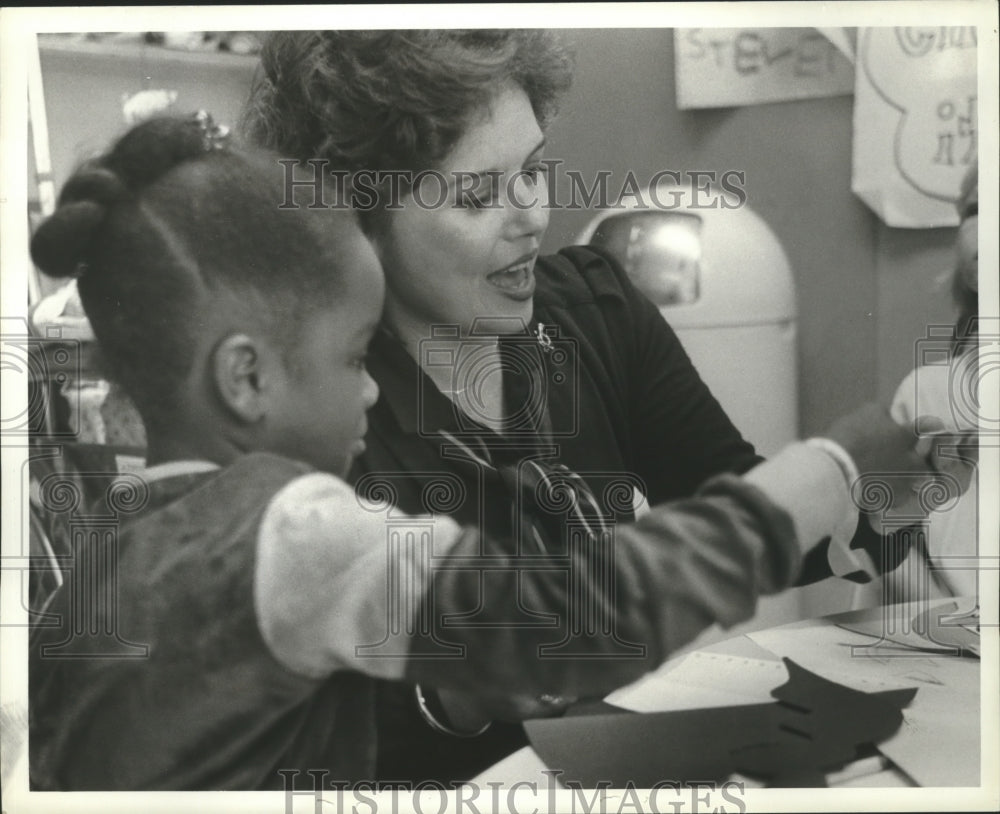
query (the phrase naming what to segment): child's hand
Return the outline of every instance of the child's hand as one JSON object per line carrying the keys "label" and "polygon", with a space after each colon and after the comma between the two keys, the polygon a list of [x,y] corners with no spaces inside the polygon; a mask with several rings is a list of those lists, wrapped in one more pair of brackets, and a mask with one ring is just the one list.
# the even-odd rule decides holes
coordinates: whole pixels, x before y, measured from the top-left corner
{"label": "child's hand", "polygon": [[[910,448],[901,455],[882,444],[873,449],[868,449],[858,464],[862,479],[854,491],[855,499],[860,499],[871,526],[881,533],[886,530],[888,521],[895,521],[888,528],[919,521],[935,510],[947,510],[968,488],[974,473],[976,457],[975,434],[947,431],[941,418],[925,415],[917,418],[913,425],[916,431],[900,427],[902,435],[891,429],[886,437],[896,443],[904,438]],[[881,417],[871,410],[865,413],[874,432],[881,433]],[[851,420],[862,415],[861,411],[848,417],[848,427]],[[879,461],[882,465],[876,469],[872,464]],[[887,461],[893,461],[896,466],[886,466]],[[871,498],[872,505],[864,505]]]}
{"label": "child's hand", "polygon": [[898,425],[890,416],[888,410],[876,403],[869,403],[837,420],[825,435],[835,441],[850,454],[861,476],[889,473],[896,474],[927,474],[930,468],[916,448],[916,439],[911,429]]}
{"label": "child's hand", "polygon": [[881,533],[889,520],[907,525],[925,518],[933,510],[951,505],[968,487],[974,470],[969,459],[975,451],[965,434],[945,432],[944,422],[934,416],[921,416],[915,423],[916,430],[896,424],[884,408],[871,403],[837,421],[827,435],[851,454],[861,475],[860,480],[853,488],[853,496],[873,527]]}
{"label": "child's hand", "polygon": [[930,416],[919,416],[916,421],[916,427],[920,436],[916,447],[917,451],[928,463],[933,471],[949,479],[957,487],[959,494],[964,494],[970,485],[978,462],[978,432],[974,430],[963,431],[946,429],[940,419]]}

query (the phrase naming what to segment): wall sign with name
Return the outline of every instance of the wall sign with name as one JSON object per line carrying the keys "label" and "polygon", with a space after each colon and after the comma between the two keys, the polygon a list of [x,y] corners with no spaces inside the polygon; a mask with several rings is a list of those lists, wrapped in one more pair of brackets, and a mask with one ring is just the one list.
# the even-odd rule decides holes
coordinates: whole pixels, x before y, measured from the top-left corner
{"label": "wall sign with name", "polygon": [[814,28],[690,28],[675,30],[675,53],[678,109],[736,106],[850,94],[854,87],[854,69],[852,64],[830,40]]}

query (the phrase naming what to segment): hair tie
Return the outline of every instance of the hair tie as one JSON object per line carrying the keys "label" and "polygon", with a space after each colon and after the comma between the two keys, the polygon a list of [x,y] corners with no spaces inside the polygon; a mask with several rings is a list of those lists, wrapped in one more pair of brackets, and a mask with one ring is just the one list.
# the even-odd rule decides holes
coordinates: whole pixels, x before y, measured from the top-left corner
{"label": "hair tie", "polygon": [[230,130],[227,126],[215,123],[211,114],[204,110],[200,110],[192,116],[193,121],[201,132],[204,151],[208,152],[227,148],[229,144]]}

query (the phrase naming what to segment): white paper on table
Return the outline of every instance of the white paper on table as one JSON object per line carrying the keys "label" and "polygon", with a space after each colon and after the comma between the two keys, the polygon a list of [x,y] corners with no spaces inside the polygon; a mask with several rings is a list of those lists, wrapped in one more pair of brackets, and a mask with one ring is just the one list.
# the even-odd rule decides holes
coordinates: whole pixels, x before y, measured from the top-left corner
{"label": "white paper on table", "polygon": [[[904,711],[904,723],[895,735],[877,745],[878,749],[921,786],[948,786],[975,787],[980,785],[980,706],[978,669],[966,670],[968,680],[962,685],[943,688],[922,688]],[[966,660],[969,667],[978,667],[978,662]]]}
{"label": "white paper on table", "polygon": [[883,607],[877,617],[853,621],[838,621],[839,626],[849,630],[867,635],[880,642],[929,651],[940,651],[942,655],[954,655],[957,643],[970,652],[979,655],[979,631],[969,626],[949,621],[971,619],[978,623],[978,607],[975,599],[946,599],[930,602],[927,607],[921,607],[916,603],[905,603]]}
{"label": "white paper on table", "polygon": [[633,684],[614,692],[606,698],[607,702],[631,711],[644,713],[733,706],[773,702],[772,690],[789,680],[784,663],[710,652],[694,652],[668,670],[651,673]]}
{"label": "white paper on table", "polygon": [[913,700],[903,711],[904,724],[896,734],[877,745],[878,749],[920,786],[979,786],[980,730],[979,661],[975,659],[929,655],[909,648],[880,645],[875,638],[841,628],[829,622],[809,622],[748,634],[753,641],[778,655],[787,656],[814,673],[847,686],[868,692],[906,686],[919,688]]}
{"label": "white paper on table", "polygon": [[907,778],[894,769],[888,769],[870,775],[866,775],[836,784],[836,788],[899,788],[912,787],[913,783],[907,781]]}
{"label": "white paper on table", "polygon": [[844,629],[823,621],[789,626],[747,634],[753,641],[781,657],[787,657],[811,672],[856,690],[868,692],[914,687],[947,686],[951,680],[961,682],[961,676],[956,676],[956,664],[961,659],[933,658],[909,649],[872,645],[877,641],[869,636]]}

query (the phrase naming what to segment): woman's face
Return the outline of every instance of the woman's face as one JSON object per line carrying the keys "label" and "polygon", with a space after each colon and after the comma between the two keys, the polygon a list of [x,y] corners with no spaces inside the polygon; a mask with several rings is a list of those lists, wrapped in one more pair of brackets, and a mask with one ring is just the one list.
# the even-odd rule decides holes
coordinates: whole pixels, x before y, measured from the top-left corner
{"label": "woman's face", "polygon": [[448,184],[446,197],[437,176],[425,176],[423,183],[402,200],[402,209],[388,212],[374,238],[387,279],[386,320],[400,335],[413,341],[429,335],[431,325],[458,325],[464,334],[476,318],[504,317],[504,324],[480,323],[485,330],[509,332],[530,320],[535,283],[533,268],[548,221],[547,190],[540,162],[544,140],[527,95],[520,87],[510,86],[501,91],[481,118],[475,119],[438,170]]}

